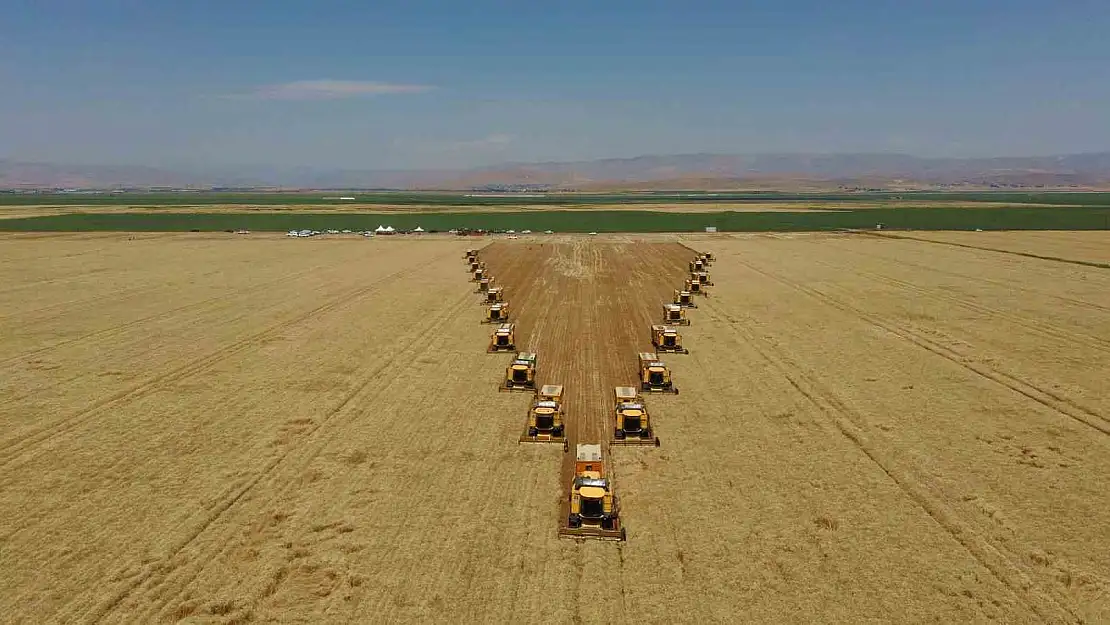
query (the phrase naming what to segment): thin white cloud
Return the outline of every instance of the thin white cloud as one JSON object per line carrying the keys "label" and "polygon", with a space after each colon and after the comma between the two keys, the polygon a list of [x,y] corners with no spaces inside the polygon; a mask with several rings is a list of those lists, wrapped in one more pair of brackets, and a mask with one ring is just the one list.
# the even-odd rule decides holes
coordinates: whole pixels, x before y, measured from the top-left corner
{"label": "thin white cloud", "polygon": [[479,151],[494,151],[502,149],[510,145],[515,140],[512,135],[501,133],[495,133],[476,139],[453,141],[399,140],[394,140],[394,145],[398,147],[424,153],[457,153]]}
{"label": "thin white cloud", "polygon": [[435,87],[425,85],[393,83],[370,81],[324,80],[308,80],[261,86],[245,94],[241,94],[231,97],[238,98],[273,100],[327,100],[356,97],[397,94],[420,93],[431,90]]}
{"label": "thin white cloud", "polygon": [[459,141],[448,144],[447,148],[458,150],[483,149],[494,149],[506,146],[513,141],[513,137],[507,134],[495,133],[481,138],[467,141]]}

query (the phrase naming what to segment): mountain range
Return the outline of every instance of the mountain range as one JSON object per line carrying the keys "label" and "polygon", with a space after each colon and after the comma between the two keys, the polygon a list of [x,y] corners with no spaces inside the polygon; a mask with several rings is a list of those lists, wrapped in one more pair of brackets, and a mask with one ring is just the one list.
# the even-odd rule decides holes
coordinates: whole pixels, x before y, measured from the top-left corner
{"label": "mountain range", "polygon": [[1110,187],[1110,152],[1049,156],[970,158],[930,158],[899,154],[871,153],[833,154],[686,154],[565,162],[508,163],[497,166],[450,170],[372,170],[313,168],[232,167],[204,170],[115,165],[73,165],[0,160],[0,188],[15,189],[85,188],[90,189],[172,187],[237,187],[303,189],[467,189],[500,186],[540,185],[558,189],[604,190],[609,189],[780,188],[784,189],[853,187],[888,188],[932,188],[948,186],[1059,187],[1098,188]]}

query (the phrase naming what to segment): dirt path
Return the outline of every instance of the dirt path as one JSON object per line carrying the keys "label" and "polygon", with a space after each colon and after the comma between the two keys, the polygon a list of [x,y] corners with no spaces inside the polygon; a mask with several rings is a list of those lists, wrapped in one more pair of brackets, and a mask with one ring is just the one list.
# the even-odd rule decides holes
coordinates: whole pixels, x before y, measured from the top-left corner
{"label": "dirt path", "polygon": [[[578,443],[606,443],[611,437],[612,422],[610,414],[614,386],[636,386],[637,375],[636,352],[651,351],[649,325],[661,318],[660,305],[671,298],[673,289],[681,284],[692,251],[675,243],[617,242],[598,243],[582,239],[574,242],[550,244],[496,243],[482,250],[481,256],[513,305],[519,336],[525,337],[522,349],[538,353],[540,383],[564,384],[568,442],[572,451]],[[560,473],[560,483],[567,484],[573,475],[574,454],[565,454]]]}

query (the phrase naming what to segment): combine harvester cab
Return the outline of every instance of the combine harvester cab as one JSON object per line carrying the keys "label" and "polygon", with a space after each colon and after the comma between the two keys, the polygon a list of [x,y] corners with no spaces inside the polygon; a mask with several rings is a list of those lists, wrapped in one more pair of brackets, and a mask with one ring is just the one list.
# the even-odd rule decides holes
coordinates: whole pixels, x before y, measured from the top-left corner
{"label": "combine harvester cab", "polygon": [[520,442],[551,443],[562,443],[567,452],[567,441],[565,433],[564,418],[562,406],[563,385],[543,385],[537,393],[529,413],[525,432],[520,438]]}
{"label": "combine harvester cab", "polygon": [[714,284],[711,279],[709,273],[705,271],[699,271],[691,274],[691,279],[699,283],[702,287],[709,286],[713,286]]}
{"label": "combine harvester cab", "polygon": [[665,363],[661,361],[656,353],[642,352],[638,354],[641,390],[645,392],[658,392],[678,394],[678,388],[673,385],[670,372]]}
{"label": "combine harvester cab", "polygon": [[472,275],[471,281],[475,282],[479,282],[483,279],[487,277],[485,267],[480,267],[477,269],[473,270]]}
{"label": "combine harvester cab", "polygon": [[503,287],[490,287],[486,292],[485,304],[492,304],[498,303],[504,301],[503,292]]}
{"label": "combine harvester cab", "polygon": [[569,495],[569,512],[566,526],[559,529],[559,537],[584,538],[621,541],[626,540],[626,533],[620,521],[618,501],[609,478],[606,473],[601,454],[601,444],[578,444],[576,448],[575,472]]}
{"label": "combine harvester cab", "polygon": [[705,262],[701,257],[689,262],[689,270],[691,273],[703,271],[706,267]]}
{"label": "combine harvester cab", "polygon": [[490,344],[487,351],[491,353],[502,351],[516,351],[515,340],[515,324],[511,323],[502,323],[494,332],[491,336]]}
{"label": "combine harvester cab", "polygon": [[697,308],[697,305],[694,299],[693,293],[688,289],[679,290],[675,289],[674,293],[673,304],[676,304],[684,308]]}
{"label": "combine harvester cab", "polygon": [[680,325],[690,325],[690,321],[686,315],[686,309],[677,304],[663,304],[663,321],[665,324]]}
{"label": "combine harvester cab", "polygon": [[647,409],[635,387],[615,387],[614,418],[614,432],[610,445],[649,445],[660,446],[660,440],[654,435],[651,421]]}
{"label": "combine harvester cab", "polygon": [[708,252],[701,253],[701,257],[707,266],[715,261],[715,258],[712,253]]}
{"label": "combine harvester cab", "polygon": [[688,354],[689,350],[683,347],[682,342],[682,337],[676,328],[663,325],[651,325],[652,343],[657,352],[663,352],[683,354]]}
{"label": "combine harvester cab", "polygon": [[536,391],[535,377],[536,373],[537,355],[533,353],[520,352],[506,370],[505,379],[499,390],[508,391]]}
{"label": "combine harvester cab", "polygon": [[468,262],[468,271],[472,273],[480,269],[484,270],[486,268],[485,263],[480,261],[476,258]]}
{"label": "combine harvester cab", "polygon": [[482,323],[499,323],[508,322],[510,314],[508,302],[500,301],[490,305],[487,310],[485,318],[482,321]]}

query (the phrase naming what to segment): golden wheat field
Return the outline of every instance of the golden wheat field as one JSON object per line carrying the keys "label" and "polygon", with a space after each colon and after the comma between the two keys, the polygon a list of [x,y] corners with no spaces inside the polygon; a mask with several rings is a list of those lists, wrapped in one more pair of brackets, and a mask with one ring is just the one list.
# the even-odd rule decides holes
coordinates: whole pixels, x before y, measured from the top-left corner
{"label": "golden wheat field", "polygon": [[490,243],[478,238],[292,239],[273,235],[133,234],[3,235],[0,243],[0,621],[27,623],[298,623],[352,622],[753,623],[1097,623],[1110,621],[1110,270],[1069,261],[1105,261],[1106,233],[929,235],[934,241],[843,234],[575,237],[570,235],[498,241],[486,249],[520,318],[522,343],[539,351],[539,367],[574,380],[579,436],[605,431],[605,389],[629,370],[628,353],[650,349],[647,327],[693,249],[715,253],[711,287],[682,330],[690,354],[667,356],[680,395],[648,398],[662,446],[616,449],[609,455],[628,541],[605,544],[557,537],[567,487],[562,447],[518,444],[530,397],[496,390],[509,356],[485,353],[491,330],[461,260],[465,249]]}

